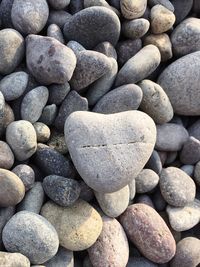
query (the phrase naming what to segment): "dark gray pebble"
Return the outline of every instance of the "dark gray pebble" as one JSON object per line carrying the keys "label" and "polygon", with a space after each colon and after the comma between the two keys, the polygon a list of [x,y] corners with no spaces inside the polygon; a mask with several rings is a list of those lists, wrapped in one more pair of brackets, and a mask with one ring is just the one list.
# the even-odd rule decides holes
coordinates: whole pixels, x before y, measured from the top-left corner
{"label": "dark gray pebble", "polygon": [[12,172],[14,172],[22,181],[25,187],[26,192],[27,191],[33,187],[34,186],[35,178],[35,174],[33,169],[28,165],[24,164],[19,164],[21,165],[17,165],[14,169],[13,167]]}
{"label": "dark gray pebble", "polygon": [[48,103],[51,104],[60,105],[65,98],[69,92],[70,90],[70,86],[68,82],[65,83],[61,85],[57,84],[53,84],[48,87],[49,91],[49,96]]}

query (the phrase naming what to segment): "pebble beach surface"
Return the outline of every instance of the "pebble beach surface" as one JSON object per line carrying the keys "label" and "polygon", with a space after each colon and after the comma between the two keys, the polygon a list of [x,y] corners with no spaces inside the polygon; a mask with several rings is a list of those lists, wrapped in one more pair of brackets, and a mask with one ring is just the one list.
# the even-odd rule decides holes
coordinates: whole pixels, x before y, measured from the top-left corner
{"label": "pebble beach surface", "polygon": [[0,0],[0,267],[187,267],[200,267],[200,7],[199,0]]}

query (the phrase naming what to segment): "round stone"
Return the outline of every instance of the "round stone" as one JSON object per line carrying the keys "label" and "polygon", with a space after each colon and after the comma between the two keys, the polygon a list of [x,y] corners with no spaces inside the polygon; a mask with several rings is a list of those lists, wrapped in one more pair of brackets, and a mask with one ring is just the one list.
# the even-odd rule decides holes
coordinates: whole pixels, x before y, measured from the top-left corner
{"label": "round stone", "polygon": [[183,165],[181,168],[185,173],[192,177],[194,172],[194,166],[192,165]]}
{"label": "round stone", "polygon": [[153,208],[154,210],[155,208],[154,204],[150,196],[146,194],[140,194],[142,195],[138,195],[136,198],[135,203],[138,203],[145,204]]}
{"label": "round stone", "polygon": [[111,43],[114,47],[118,41],[120,33],[120,22],[118,16],[111,10],[105,7],[94,6],[96,7],[90,7],[82,10],[76,14],[69,20],[65,23],[64,30],[64,35],[67,40],[73,40],[78,42],[84,46],[85,48],[89,49],[93,48],[99,44],[99,43],[107,41]]}
{"label": "round stone", "polygon": [[21,165],[17,165],[13,170],[12,168],[12,172],[16,174],[22,181],[25,187],[26,192],[27,191],[33,187],[35,180],[35,174],[33,169],[28,165],[24,164],[19,164]]}
{"label": "round stone", "polygon": [[30,263],[29,259],[20,253],[12,253],[4,252],[0,252],[0,262],[2,266],[11,266],[26,267],[30,267]]}
{"label": "round stone", "polygon": [[102,217],[103,222],[103,226],[102,231],[95,244],[91,246],[88,250],[90,261],[91,259],[92,266],[97,267],[101,266],[124,267],[125,267],[128,261],[129,254],[129,250],[128,241],[125,233],[122,227],[119,222],[115,219],[110,218],[105,216]]}
{"label": "round stone", "polygon": [[54,83],[62,84],[70,80],[74,71],[76,64],[76,57],[73,51],[69,48],[53,38],[30,34],[26,39],[26,60],[27,66],[30,72],[35,78],[39,83],[48,85]]}
{"label": "round stone", "polygon": [[142,37],[146,34],[149,29],[150,25],[149,21],[143,18],[139,18],[141,19],[136,19],[129,21],[127,21],[123,22],[122,27],[122,33],[126,38],[133,39],[137,39]]}
{"label": "round stone", "polygon": [[107,115],[94,113],[92,112],[80,111],[71,114],[66,121],[65,126],[65,139],[73,162],[77,170],[85,182],[96,191],[106,193],[114,192],[126,186],[133,178],[137,176],[144,166],[152,153],[156,138],[155,125],[152,119],[144,113],[137,111],[129,111]]}
{"label": "round stone", "polygon": [[187,204],[193,201],[195,197],[196,191],[196,187],[194,182],[185,172],[178,168],[174,167],[169,167],[167,168],[162,170],[162,172],[160,176],[160,189],[163,196],[167,203],[174,206],[179,207],[185,206]]}
{"label": "round stone", "polygon": [[42,111],[46,104],[48,99],[49,93],[47,88],[43,86],[38,86],[40,87],[37,87],[28,92],[24,97],[21,104],[21,116],[23,120],[26,120],[31,122],[32,123],[36,122],[40,117],[42,113]]}
{"label": "round stone", "polygon": [[45,177],[43,181],[43,187],[46,194],[46,195],[56,203],[61,206],[69,206],[73,204],[79,197],[81,190],[79,183],[75,180],[55,175],[51,175],[46,177]]}
{"label": "round stone", "polygon": [[25,189],[24,185],[18,176],[16,175],[12,172],[4,169],[0,169],[0,206],[3,207],[15,206],[16,205],[22,200],[25,194]]}
{"label": "round stone", "polygon": [[22,211],[15,214],[4,227],[2,236],[3,238],[3,242],[7,251],[12,252],[17,252],[21,253],[27,257],[33,264],[41,264],[53,257],[57,252],[59,244],[58,236],[54,228],[46,219],[41,216],[31,212],[26,211]]}
{"label": "round stone", "polygon": [[157,185],[159,181],[159,177],[153,170],[149,169],[143,169],[140,173],[135,179],[136,183],[136,192],[139,193],[145,193],[149,192],[154,189]]}
{"label": "round stone", "polygon": [[15,121],[9,124],[6,130],[6,141],[10,146],[16,158],[20,161],[21,161],[25,160],[29,158],[35,153],[37,146],[36,133],[34,128],[33,125],[29,122],[25,120],[18,120],[20,121]]}
{"label": "round stone", "polygon": [[162,5],[171,11],[174,12],[174,7],[171,2],[172,1],[166,0],[149,0],[148,3],[149,6],[152,7],[159,4]]}
{"label": "round stone", "polygon": [[179,158],[180,156],[180,161],[185,164],[196,164],[200,159],[200,141],[192,136],[190,136],[188,140],[184,145],[182,149]]}
{"label": "round stone", "polygon": [[154,209],[149,206],[145,204],[134,204],[129,206],[122,216],[120,217],[120,221],[128,237],[145,257],[150,260],[156,263],[166,263],[170,261],[174,257],[176,249],[176,244],[174,239],[169,229],[164,221],[158,213]]}
{"label": "round stone", "polygon": [[51,132],[50,131],[49,127],[43,123],[41,122],[35,122],[33,125],[36,132],[37,138],[37,142],[45,143],[49,140]]}
{"label": "round stone", "polygon": [[120,3],[121,11],[124,18],[129,19],[133,19],[141,17],[145,12],[147,5],[147,0],[138,0],[134,1],[130,0],[121,0]]}
{"label": "round stone", "polygon": [[29,77],[27,73],[22,71],[18,72],[15,72],[11,74],[4,77],[0,82],[0,90],[3,94],[6,101],[11,101],[16,99],[20,97],[24,92],[28,84],[28,79]]}
{"label": "round stone", "polygon": [[13,23],[15,29],[16,29],[23,34],[35,34],[39,32],[43,29],[46,24],[49,14],[49,9],[46,0],[33,0],[35,1],[27,0],[14,0],[12,7],[11,14],[12,23]]}
{"label": "round stone", "polygon": [[70,250],[77,251],[84,250],[88,248],[94,244],[99,236],[102,230],[102,221],[101,217],[97,211],[90,205],[86,202],[82,200],[79,200],[70,207],[62,207],[57,205],[52,202],[47,202],[43,207],[41,213],[55,228],[57,232],[59,237],[60,245]]}
{"label": "round stone", "polygon": [[14,156],[12,151],[7,143],[3,141],[0,141],[0,168],[6,169],[10,169],[13,165],[14,163]]}
{"label": "round stone", "polygon": [[72,40],[68,42],[67,45],[71,50],[72,48],[72,50],[75,54],[77,58],[78,56],[81,51],[85,51],[86,49],[79,43],[75,41]]}
{"label": "round stone", "polygon": [[14,70],[20,63],[21,62],[24,55],[25,49],[24,39],[20,33],[13,29],[4,29],[0,31],[0,56],[1,60],[0,65],[0,74],[4,74],[2,75],[8,74],[14,71]]}

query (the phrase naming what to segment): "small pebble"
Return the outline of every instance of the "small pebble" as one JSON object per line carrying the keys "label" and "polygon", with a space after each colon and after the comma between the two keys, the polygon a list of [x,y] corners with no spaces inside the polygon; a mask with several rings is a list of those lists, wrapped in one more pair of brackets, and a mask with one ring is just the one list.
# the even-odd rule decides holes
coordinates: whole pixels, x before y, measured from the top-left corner
{"label": "small pebble", "polygon": [[150,169],[154,171],[155,173],[160,174],[162,170],[162,163],[159,155],[157,151],[155,150],[154,150],[151,156],[145,166],[146,169]]}
{"label": "small pebble", "polygon": [[135,19],[141,17],[144,13],[146,9],[147,5],[147,0],[138,0],[134,1],[130,0],[121,0],[120,3],[121,11],[123,16],[127,19]]}
{"label": "small pebble", "polygon": [[192,136],[190,136],[186,143],[184,145],[180,153],[180,161],[184,164],[194,164],[200,161],[200,141]]}
{"label": "small pebble", "polygon": [[71,0],[48,0],[48,2],[52,8],[57,10],[64,9],[69,5],[70,1]]}
{"label": "small pebble", "polygon": [[12,151],[7,143],[3,141],[0,141],[0,168],[6,169],[10,170],[14,163],[14,156]]}
{"label": "small pebble", "polygon": [[152,191],[157,185],[159,181],[159,177],[153,170],[149,169],[143,169],[140,173],[135,179],[136,183],[136,192],[139,193],[146,193]]}
{"label": "small pebble", "polygon": [[149,0],[148,3],[150,7],[152,7],[159,4],[160,5],[162,5],[171,11],[174,12],[174,7],[171,2],[172,1],[166,0]]}
{"label": "small pebble", "polygon": [[70,90],[70,86],[68,82],[65,83],[60,85],[58,84],[53,84],[48,87],[49,91],[49,95],[48,102],[50,104],[60,105],[65,98],[69,92]]}
{"label": "small pebble", "polygon": [[45,265],[45,267],[74,267],[74,261],[73,252],[66,249],[62,247],[59,247],[57,254],[54,257],[48,261],[44,263]]}
{"label": "small pebble", "polygon": [[54,122],[56,118],[58,111],[58,107],[54,104],[50,104],[52,105],[47,105],[43,108],[40,118],[38,120],[44,124],[49,125],[47,126],[51,126]]}
{"label": "small pebble", "polygon": [[182,170],[188,175],[192,177],[194,172],[194,166],[192,165],[184,165],[181,167],[181,171]]}
{"label": "small pebble", "polygon": [[60,27],[55,24],[51,24],[51,26],[50,24],[47,30],[47,36],[54,38],[63,44],[65,43],[64,38],[64,37],[60,28]]}
{"label": "small pebble", "polygon": [[37,138],[37,142],[41,143],[45,143],[49,140],[51,132],[50,131],[49,127],[43,123],[41,122],[35,122],[33,125],[36,132]]}
{"label": "small pebble", "polygon": [[116,51],[114,47],[111,43],[107,42],[101,42],[103,43],[99,43],[94,49],[96,51],[102,53],[108,57],[115,58],[113,59],[117,60],[117,55]]}
{"label": "small pebble", "polygon": [[48,19],[47,24],[49,25],[54,24],[58,25],[62,30],[64,26],[66,22],[66,21],[70,20],[72,16],[71,14],[63,10],[50,10]]}
{"label": "small pebble", "polygon": [[138,39],[142,37],[148,32],[150,25],[149,21],[143,18],[139,18],[141,19],[136,19],[128,21],[123,22],[122,27],[122,33],[126,38],[133,39]]}
{"label": "small pebble", "polygon": [[16,174],[22,181],[25,187],[25,191],[27,191],[33,187],[34,186],[35,178],[35,174],[33,169],[28,165],[24,164],[20,164],[20,165],[15,166],[13,170],[12,168],[12,172]]}

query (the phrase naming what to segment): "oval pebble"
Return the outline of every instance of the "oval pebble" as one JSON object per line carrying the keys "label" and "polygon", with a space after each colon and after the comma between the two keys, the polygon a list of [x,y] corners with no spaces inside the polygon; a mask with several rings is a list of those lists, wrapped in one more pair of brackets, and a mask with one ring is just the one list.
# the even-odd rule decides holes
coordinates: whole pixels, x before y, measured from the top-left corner
{"label": "oval pebble", "polygon": [[158,4],[162,5],[171,11],[174,12],[174,7],[171,2],[172,1],[166,0],[149,0],[148,3],[150,7],[152,7]]}
{"label": "oval pebble", "polygon": [[36,132],[37,138],[37,142],[45,143],[49,140],[51,132],[50,131],[49,127],[43,123],[41,122],[35,122],[33,125]]}
{"label": "oval pebble", "polygon": [[66,22],[66,21],[70,20],[72,16],[71,14],[63,10],[50,10],[48,19],[47,24],[49,25],[54,24],[58,25],[62,30],[64,26]]}
{"label": "oval pebble", "polygon": [[109,42],[103,42],[99,44],[93,49],[96,51],[102,53],[108,57],[113,58],[116,60],[117,60],[117,54],[115,49],[113,45]]}
{"label": "oval pebble", "polygon": [[147,5],[147,0],[134,0],[136,1],[128,0],[121,0],[120,3],[121,11],[123,16],[127,19],[133,19],[141,17],[144,13],[146,9]]}
{"label": "oval pebble", "polygon": [[7,143],[3,141],[0,141],[0,168],[6,169],[10,169],[13,165],[14,163],[14,156],[12,151]]}
{"label": "oval pebble", "polygon": [[68,82],[65,83],[60,85],[58,84],[53,84],[48,87],[49,91],[49,95],[48,102],[50,104],[60,105],[65,98],[69,92],[70,90],[70,86]]}
{"label": "oval pebble", "polygon": [[12,253],[4,252],[0,252],[0,263],[2,267],[5,266],[9,266],[26,267],[30,267],[30,263],[29,259],[20,253]]}
{"label": "oval pebble", "polygon": [[28,165],[24,164],[20,164],[16,166],[12,169],[12,172],[16,174],[22,181],[25,187],[26,192],[27,191],[33,187],[35,180],[35,175],[34,170]]}
{"label": "oval pebble", "polygon": [[154,171],[155,173],[160,174],[162,170],[162,163],[159,155],[157,151],[155,150],[154,150],[151,156],[145,166],[146,169],[150,169]]}
{"label": "oval pebble", "polygon": [[149,192],[154,189],[157,185],[159,181],[159,177],[153,170],[149,169],[143,169],[140,173],[135,179],[136,183],[136,192],[139,193],[145,193]]}
{"label": "oval pebble", "polygon": [[60,27],[55,24],[50,24],[47,30],[47,36],[54,38],[63,44],[64,44],[65,40],[64,42],[64,37],[60,28]]}
{"label": "oval pebble", "polygon": [[139,18],[141,19],[136,19],[129,21],[127,21],[123,22],[122,27],[122,33],[126,38],[133,39],[137,39],[142,37],[148,32],[150,25],[149,21],[143,18]]}
{"label": "oval pebble", "polygon": [[50,4],[52,8],[57,10],[64,9],[70,4],[70,0],[48,0],[49,5]]}
{"label": "oval pebble", "polygon": [[200,159],[200,141],[192,136],[190,136],[188,140],[184,145],[180,153],[180,161],[185,164],[196,164]]}
{"label": "oval pebble", "polygon": [[74,259],[73,252],[62,247],[59,247],[57,254],[51,259],[43,264],[45,264],[45,267],[74,267]]}
{"label": "oval pebble", "polygon": [[147,259],[143,257],[130,257],[128,263],[127,267],[137,267],[135,266],[140,267],[159,267],[157,266],[159,265],[155,264]]}

